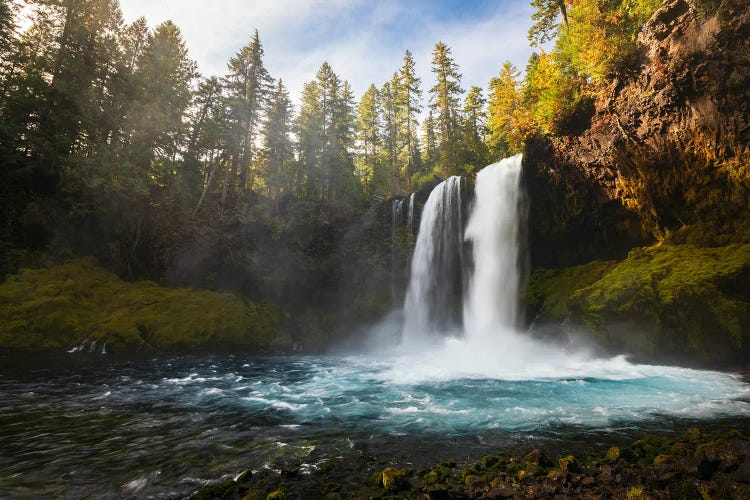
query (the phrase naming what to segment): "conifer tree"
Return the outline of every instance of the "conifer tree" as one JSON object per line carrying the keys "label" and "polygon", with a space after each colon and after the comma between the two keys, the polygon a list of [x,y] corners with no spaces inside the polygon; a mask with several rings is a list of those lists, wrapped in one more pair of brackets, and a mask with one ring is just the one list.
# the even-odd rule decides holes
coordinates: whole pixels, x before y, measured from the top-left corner
{"label": "conifer tree", "polygon": [[320,102],[320,90],[316,81],[312,81],[304,84],[302,92],[300,112],[296,121],[296,133],[298,140],[298,148],[300,167],[305,177],[305,196],[310,199],[317,199],[320,195],[319,187],[322,182],[322,174],[320,166],[323,138],[322,129],[323,120]]}
{"label": "conifer tree", "polygon": [[270,99],[263,139],[262,159],[264,167],[264,173],[269,196],[277,198],[281,192],[292,194],[301,183],[300,173],[294,164],[294,157],[293,144],[290,136],[293,110],[289,95],[281,80],[278,80]]}
{"label": "conifer tree", "polygon": [[229,74],[225,78],[225,84],[229,98],[228,103],[231,110],[232,124],[232,170],[230,175],[229,183],[239,182],[240,191],[252,189],[254,181],[253,163],[255,159],[256,140],[271,87],[271,78],[263,63],[264,52],[257,29],[250,43],[242,48],[228,63]]}
{"label": "conifer tree", "polygon": [[423,140],[422,163],[426,172],[432,172],[437,165],[439,157],[439,151],[436,132],[435,129],[435,122],[432,109],[430,109],[423,123]]}
{"label": "conifer tree", "polygon": [[380,107],[382,111],[382,130],[381,134],[383,142],[383,148],[382,152],[384,172],[389,179],[389,183],[388,192],[392,194],[399,192],[401,185],[400,170],[398,162],[398,144],[397,105],[392,80],[384,84],[379,93],[380,101]]}
{"label": "conifer tree", "polygon": [[379,159],[381,141],[379,112],[378,91],[374,84],[371,84],[363,95],[358,105],[357,122],[356,130],[359,153],[357,168],[359,178],[366,192],[373,194],[383,195],[387,180],[382,178]]}
{"label": "conifer tree", "polygon": [[559,24],[558,19],[562,18],[565,24],[568,24],[567,8],[564,0],[532,0],[531,5],[536,9],[531,18],[534,23],[528,33],[528,38],[532,46],[538,46],[555,38]]}
{"label": "conifer tree", "polygon": [[439,147],[439,165],[446,176],[458,169],[459,153],[459,98],[463,91],[460,85],[461,75],[458,71],[458,67],[452,58],[450,48],[442,42],[438,42],[433,51],[432,70],[436,78],[436,84],[430,89],[431,99],[431,107],[435,112],[436,129]]}
{"label": "conifer tree", "polygon": [[461,132],[462,136],[461,147],[461,163],[464,169],[468,173],[474,172],[487,164],[487,147],[484,142],[484,138],[486,134],[486,118],[485,107],[486,101],[482,94],[482,89],[476,86],[472,86],[466,96],[462,113],[462,123]]}
{"label": "conifer tree", "polygon": [[400,162],[404,167],[407,184],[409,184],[412,176],[420,170],[421,164],[418,136],[418,116],[422,109],[421,100],[420,78],[416,76],[415,63],[411,53],[407,50],[404,55],[403,64],[398,73],[396,92],[397,113],[396,117],[399,131],[399,150]]}
{"label": "conifer tree", "polygon": [[130,133],[129,151],[134,163],[140,170],[140,175],[145,175],[160,182],[166,182],[175,173],[175,165],[186,129],[183,119],[192,98],[191,84],[197,75],[195,62],[190,60],[179,28],[170,21],[158,25],[149,39],[148,45],[141,57],[134,75],[137,87],[137,97],[129,107],[127,114],[127,126]]}

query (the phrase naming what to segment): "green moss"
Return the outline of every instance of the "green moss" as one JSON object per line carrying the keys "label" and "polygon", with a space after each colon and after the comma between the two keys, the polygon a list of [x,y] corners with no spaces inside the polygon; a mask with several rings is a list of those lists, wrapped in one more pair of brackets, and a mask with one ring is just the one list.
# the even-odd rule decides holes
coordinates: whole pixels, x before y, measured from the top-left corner
{"label": "green moss", "polygon": [[559,270],[539,269],[532,274],[527,294],[527,302],[531,310],[537,312],[542,320],[559,321],[568,316],[577,324],[597,335],[605,345],[642,354],[691,354],[707,359],[719,359],[748,346],[747,332],[750,326],[750,297],[744,284],[750,274],[750,244],[734,244],[718,247],[698,247],[690,245],[661,245],[633,250],[622,262],[594,262],[581,266]]}
{"label": "green moss", "polygon": [[8,278],[0,287],[0,346],[8,348],[68,348],[86,339],[106,342],[109,350],[138,350],[148,348],[192,348],[204,345],[239,345],[251,347],[264,347],[289,341],[277,333],[281,314],[268,304],[250,303],[239,295],[201,290],[164,288],[153,282],[127,283],[100,267],[92,259],[81,259],[45,269],[25,270]]}
{"label": "green moss", "polygon": [[552,321],[561,321],[568,315],[568,301],[571,295],[579,289],[592,284],[598,280],[617,263],[610,261],[595,261],[584,265],[563,269],[548,269],[542,268],[535,270],[530,279],[526,294],[526,301],[529,308],[543,320]]}
{"label": "green moss", "polygon": [[621,453],[621,451],[619,447],[615,446],[609,449],[606,453],[604,457],[604,460],[612,463],[616,462],[620,459]]}
{"label": "green moss", "polygon": [[[718,347],[729,350],[743,347],[743,325],[747,325],[750,314],[742,280],[750,271],[750,245],[735,244],[724,247],[702,248],[686,245],[664,245],[631,251],[626,260],[616,265],[598,281],[577,291],[572,295],[569,305],[578,315],[582,323],[606,338],[614,333],[609,327],[619,321],[630,321],[641,327],[632,331],[634,336],[641,336],[640,341],[627,343],[638,346],[650,345],[652,350],[664,350],[682,352],[716,351]],[[643,339],[643,335],[663,334],[659,338]]]}
{"label": "green moss", "polygon": [[393,492],[401,491],[409,488],[409,481],[408,477],[410,472],[408,469],[400,470],[392,467],[388,467],[382,471],[382,486],[386,491]]}

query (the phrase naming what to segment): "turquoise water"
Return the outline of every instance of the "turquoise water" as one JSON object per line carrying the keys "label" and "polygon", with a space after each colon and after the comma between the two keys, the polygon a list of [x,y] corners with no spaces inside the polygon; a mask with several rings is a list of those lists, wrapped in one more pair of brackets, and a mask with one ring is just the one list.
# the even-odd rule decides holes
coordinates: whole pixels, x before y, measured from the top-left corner
{"label": "turquoise water", "polygon": [[0,492],[5,496],[106,497],[160,495],[167,498],[186,494],[211,481],[235,474],[247,468],[272,468],[292,457],[310,470],[323,457],[365,453],[387,459],[427,463],[441,456],[472,457],[512,443],[527,447],[529,440],[565,447],[567,441],[605,442],[647,430],[671,430],[696,423],[709,426],[719,422],[747,422],[750,417],[750,387],[737,375],[686,369],[632,365],[618,357],[600,366],[588,362],[558,378],[548,376],[500,378],[450,374],[431,363],[412,358],[328,357],[245,358],[232,356],[220,358],[177,357],[135,361],[87,358],[53,367],[17,367],[4,360],[0,378]]}

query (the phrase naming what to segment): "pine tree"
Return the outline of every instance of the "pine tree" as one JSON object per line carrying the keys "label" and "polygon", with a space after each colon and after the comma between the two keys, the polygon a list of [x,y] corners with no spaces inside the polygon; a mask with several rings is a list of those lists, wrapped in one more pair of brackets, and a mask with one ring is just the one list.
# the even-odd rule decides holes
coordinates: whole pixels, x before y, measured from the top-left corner
{"label": "pine tree", "polygon": [[263,63],[264,52],[257,29],[250,43],[242,48],[228,63],[229,74],[224,79],[228,95],[228,103],[231,110],[232,130],[232,170],[230,174],[229,185],[237,182],[237,174],[239,173],[239,191],[253,189],[254,178],[253,165],[255,158],[255,149],[259,126],[263,119],[263,114],[271,88],[271,78]]}
{"label": "pine tree", "polygon": [[462,113],[462,120],[461,163],[466,173],[472,173],[487,164],[487,147],[484,142],[484,138],[486,134],[486,118],[485,107],[486,101],[482,94],[482,89],[476,86],[472,86],[466,96]]}
{"label": "pine tree", "polygon": [[0,4],[0,55],[5,60],[7,55],[10,51],[15,35],[16,27],[14,17],[14,11],[16,7],[15,1],[11,0],[3,0]]}
{"label": "pine tree", "polygon": [[424,146],[422,154],[422,161],[425,172],[432,172],[437,165],[439,158],[439,151],[436,132],[435,129],[435,122],[432,109],[430,109],[426,118],[423,123],[423,141]]}
{"label": "pine tree", "polygon": [[389,187],[388,192],[392,194],[400,192],[401,188],[401,183],[400,170],[398,162],[398,139],[397,112],[398,110],[393,86],[391,82],[386,82],[381,89],[379,94],[380,102],[380,108],[382,111],[382,128],[381,135],[383,142],[383,148],[382,152],[384,173],[389,179]]}
{"label": "pine tree", "polygon": [[262,156],[267,187],[269,196],[277,198],[281,192],[293,193],[301,183],[300,173],[294,164],[294,157],[293,144],[290,136],[291,130],[293,107],[288,93],[281,80],[278,80],[271,96],[264,130]]}
{"label": "pine tree", "polygon": [[149,179],[154,179],[158,183],[167,183],[175,172],[177,156],[181,148],[186,128],[183,120],[192,98],[191,85],[197,75],[196,65],[189,57],[179,28],[170,20],[156,27],[140,60],[134,76],[137,84],[137,97],[130,106],[127,113],[127,123],[130,134],[129,153],[134,162]]}
{"label": "pine tree", "polygon": [[418,135],[418,117],[421,110],[421,97],[422,93],[420,87],[421,80],[416,76],[415,63],[411,53],[407,50],[404,55],[403,64],[398,73],[396,92],[396,100],[397,110],[396,119],[399,132],[399,149],[400,163],[404,165],[405,175],[408,184],[410,184],[411,177],[421,169]]}
{"label": "pine tree", "polygon": [[528,38],[532,46],[537,46],[554,39],[557,34],[559,24],[558,20],[561,16],[565,24],[568,24],[567,7],[566,9],[565,0],[532,0],[531,5],[536,9],[531,18],[534,23],[528,33]]}
{"label": "pine tree", "polygon": [[459,158],[459,98],[463,91],[460,85],[461,74],[459,73],[457,64],[452,60],[450,48],[442,42],[438,42],[433,50],[432,71],[436,77],[436,84],[430,89],[431,99],[431,107],[436,113],[436,129],[439,147],[439,165],[445,175],[457,171]]}
{"label": "pine tree", "polygon": [[310,81],[303,86],[300,110],[296,123],[296,134],[298,138],[298,149],[300,166],[305,178],[305,196],[310,199],[317,199],[320,195],[319,187],[322,182],[322,174],[320,166],[323,140],[322,127],[323,120],[320,102],[320,90],[316,81]]}
{"label": "pine tree", "polygon": [[190,120],[190,134],[188,144],[184,156],[184,166],[180,173],[181,191],[189,193],[202,188],[202,193],[192,213],[196,213],[216,176],[217,171],[226,164],[226,154],[222,154],[224,141],[226,134],[226,115],[222,97],[223,88],[218,78],[212,77],[201,82],[195,93],[192,106],[193,110]]}
{"label": "pine tree", "polygon": [[372,83],[363,95],[358,106],[357,121],[357,136],[359,148],[358,169],[358,174],[365,191],[374,194],[383,194],[387,179],[381,179],[382,173],[379,167],[379,157],[381,142],[379,117],[380,113],[377,88]]}
{"label": "pine tree", "polygon": [[336,139],[337,143],[336,161],[335,168],[334,193],[336,197],[343,194],[353,194],[354,184],[354,162],[353,155],[355,147],[355,131],[356,119],[354,95],[349,82],[345,80],[342,85],[336,99],[335,112],[335,125],[337,129]]}

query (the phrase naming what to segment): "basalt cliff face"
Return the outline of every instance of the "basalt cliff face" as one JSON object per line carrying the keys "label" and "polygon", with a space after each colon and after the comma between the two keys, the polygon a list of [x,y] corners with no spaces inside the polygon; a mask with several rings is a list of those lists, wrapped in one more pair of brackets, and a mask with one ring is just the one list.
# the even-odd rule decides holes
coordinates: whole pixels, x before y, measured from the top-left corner
{"label": "basalt cliff face", "polygon": [[[525,182],[530,202],[529,241],[533,273],[528,296],[529,314],[539,320],[560,321],[563,317],[595,334],[604,345],[647,356],[660,352],[679,357],[719,363],[747,351],[750,340],[750,294],[739,284],[750,275],[750,259],[743,258],[750,234],[750,7],[745,0],[726,0],[714,3],[692,0],[670,0],[652,16],[637,38],[642,64],[598,94],[590,125],[581,133],[569,136],[536,138],[528,142],[525,159]],[[632,249],[654,244],[651,249]],[[722,250],[704,252],[704,247]]]}
{"label": "basalt cliff face", "polygon": [[642,65],[631,75],[616,80],[598,96],[589,128],[579,135],[531,140],[526,152],[526,181],[531,201],[531,246],[534,265],[571,265],[602,257],[616,257],[639,243],[668,239],[685,226],[700,224],[713,236],[739,233],[748,220],[750,190],[750,10],[745,0],[725,0],[711,10],[688,0],[671,0],[655,13],[638,37]]}

